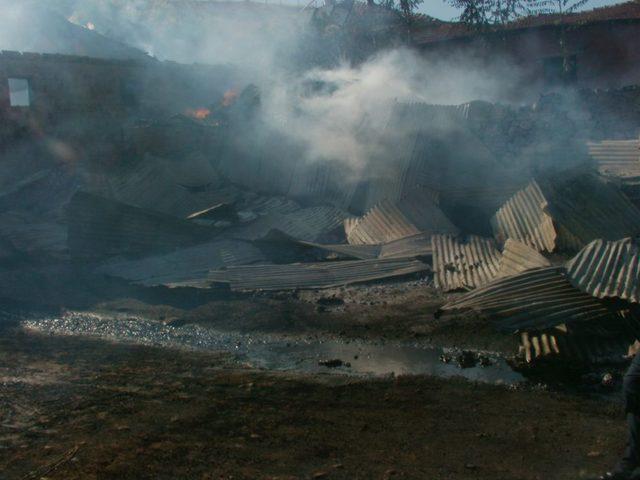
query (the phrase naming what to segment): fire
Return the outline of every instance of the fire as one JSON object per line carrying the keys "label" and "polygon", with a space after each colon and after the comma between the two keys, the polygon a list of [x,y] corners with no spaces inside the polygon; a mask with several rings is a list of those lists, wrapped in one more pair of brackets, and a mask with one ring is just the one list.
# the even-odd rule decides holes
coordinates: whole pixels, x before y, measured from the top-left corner
{"label": "fire", "polygon": [[238,96],[238,91],[234,89],[229,89],[231,90],[226,91],[223,96],[222,102],[221,102],[223,106],[227,107],[233,104],[237,98]]}
{"label": "fire", "polygon": [[206,108],[202,107],[200,108],[192,109],[188,109],[185,113],[186,115],[199,120],[203,120],[207,118],[211,113],[211,111]]}

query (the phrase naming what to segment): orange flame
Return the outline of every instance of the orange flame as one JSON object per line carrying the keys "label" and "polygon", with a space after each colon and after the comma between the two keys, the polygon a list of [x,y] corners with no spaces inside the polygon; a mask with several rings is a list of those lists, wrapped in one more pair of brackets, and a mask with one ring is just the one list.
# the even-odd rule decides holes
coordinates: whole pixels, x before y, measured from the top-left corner
{"label": "orange flame", "polygon": [[211,113],[210,109],[204,108],[199,108],[195,109],[187,109],[185,113],[186,115],[199,120],[203,120],[207,118]]}
{"label": "orange flame", "polygon": [[234,89],[230,89],[224,93],[222,101],[222,105],[226,107],[230,106],[234,103],[238,96],[238,91]]}

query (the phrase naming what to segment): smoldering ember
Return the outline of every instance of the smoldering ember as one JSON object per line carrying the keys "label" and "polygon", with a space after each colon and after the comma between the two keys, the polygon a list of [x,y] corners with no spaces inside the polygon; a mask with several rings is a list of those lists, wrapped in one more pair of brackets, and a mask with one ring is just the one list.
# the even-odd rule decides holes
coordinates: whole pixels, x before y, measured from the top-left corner
{"label": "smoldering ember", "polygon": [[[350,479],[640,479],[640,355],[640,195],[640,1],[401,1],[315,0],[302,2],[178,0],[0,0],[0,467],[0,479]],[[452,21],[427,15],[451,10]]]}

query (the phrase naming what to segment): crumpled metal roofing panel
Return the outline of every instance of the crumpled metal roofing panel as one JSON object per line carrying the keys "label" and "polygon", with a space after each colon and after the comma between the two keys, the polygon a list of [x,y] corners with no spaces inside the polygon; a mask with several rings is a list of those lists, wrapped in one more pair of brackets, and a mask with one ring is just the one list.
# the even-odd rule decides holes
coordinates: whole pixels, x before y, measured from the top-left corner
{"label": "crumpled metal roofing panel", "polygon": [[419,234],[397,240],[381,245],[379,257],[382,258],[403,258],[432,255],[433,252],[431,238],[431,234],[427,233],[421,233]]}
{"label": "crumpled metal roofing panel", "polygon": [[513,239],[507,239],[504,245],[498,271],[496,277],[505,277],[512,276],[530,269],[547,267],[551,266],[551,262],[537,251],[529,246],[523,243]]}
{"label": "crumpled metal roofing panel", "polygon": [[57,258],[64,258],[68,257],[67,244],[67,227],[62,223],[49,218],[36,217],[26,212],[18,211],[0,213],[0,238],[7,242],[18,252],[33,255],[47,255]]}
{"label": "crumpled metal roofing panel", "polygon": [[573,287],[569,281],[562,267],[550,267],[526,271],[515,276],[499,279],[466,294],[442,307],[444,311],[470,309],[489,315],[498,325],[503,330],[512,332],[517,330],[550,328],[559,324],[610,318],[612,313],[601,301]]}
{"label": "crumpled metal roofing panel", "polygon": [[240,191],[232,185],[220,186],[214,173],[203,175],[199,180],[202,184],[190,189],[188,184],[180,184],[181,180],[172,171],[165,160],[147,156],[145,159],[130,167],[115,174],[103,176],[104,185],[92,192],[121,202],[183,218],[195,212],[203,210],[220,203],[234,203],[239,197]]}
{"label": "crumpled metal roofing panel", "polygon": [[359,223],[360,219],[359,217],[347,217],[343,222],[343,223],[345,234],[348,237],[355,226]]}
{"label": "crumpled metal roofing panel", "polygon": [[215,236],[216,230],[195,224],[191,222],[153,211],[136,207],[107,199],[84,192],[77,192],[71,200],[68,207],[68,240],[69,250],[72,255],[91,256],[126,254],[148,254],[154,251],[165,251],[205,242]]}
{"label": "crumpled metal roofing panel", "polygon": [[228,235],[237,238],[255,240],[265,237],[271,230],[277,230],[296,239],[312,242],[320,241],[324,235],[340,227],[348,215],[345,211],[332,206],[318,206],[314,207],[304,208],[288,213],[271,213],[263,216],[243,226],[229,230]]}
{"label": "crumpled metal roofing panel", "polygon": [[605,176],[623,179],[636,179],[640,178],[640,140],[607,140],[599,142],[588,142],[587,144],[590,156],[597,162],[597,166],[599,173]]}
{"label": "crumpled metal roofing panel", "polygon": [[328,288],[401,276],[430,270],[430,266],[418,260],[412,259],[375,259],[373,260],[364,260],[290,264],[286,265],[258,265],[252,266],[230,267],[225,271],[212,272],[211,278],[228,282],[233,290],[278,290]]}
{"label": "crumpled metal roofing panel", "polygon": [[266,260],[259,249],[247,242],[227,240],[222,240],[191,247],[185,248],[163,255],[157,255],[135,260],[125,260],[117,259],[101,265],[95,272],[102,274],[125,279],[140,284],[149,286],[160,285],[171,286],[180,283],[188,283],[199,282],[208,278],[209,271],[232,265],[242,265],[260,262]]}
{"label": "crumpled metal roofing panel", "polygon": [[542,363],[563,362],[563,364],[580,365],[606,364],[627,362],[624,357],[627,353],[629,347],[637,337],[633,332],[612,332],[606,328],[589,328],[585,331],[567,331],[566,327],[551,329],[541,332],[522,332],[518,354],[527,365],[537,366]]}
{"label": "crumpled metal roofing panel", "polygon": [[558,178],[548,182],[549,213],[555,221],[559,235],[559,246],[568,247],[578,250],[593,240],[600,238],[611,240],[616,240],[629,236],[640,234],[640,212],[618,188],[590,174],[584,174],[576,177]]}
{"label": "crumpled metal roofing panel", "polygon": [[619,189],[591,174],[582,174],[570,176],[561,176],[539,182],[534,180],[525,188],[512,197],[494,216],[491,221],[496,236],[499,241],[504,241],[508,238],[516,239],[540,251],[552,252],[558,248],[578,250],[591,241],[598,238],[613,240],[640,233],[640,212]]}
{"label": "crumpled metal roofing panel", "polygon": [[312,242],[300,241],[299,244],[301,245],[320,249],[328,252],[335,253],[345,256],[363,260],[368,259],[374,259],[379,257],[382,247],[378,245],[360,245],[338,244],[320,244]]}
{"label": "crumpled metal roofing panel", "polygon": [[554,252],[556,245],[557,233],[554,226],[552,217],[547,212],[548,202],[538,184],[534,179],[528,186],[518,192],[499,209],[491,220],[491,224],[496,238],[502,242],[509,238],[515,239],[540,251]]}
{"label": "crumpled metal roofing panel", "polygon": [[351,220],[348,225],[347,241],[351,244],[381,244],[416,235],[425,232],[430,234],[441,233],[457,234],[458,230],[434,202],[429,191],[415,190],[412,194],[403,198],[397,202],[384,201],[371,209],[355,223]]}
{"label": "crumpled metal roofing panel", "polygon": [[493,279],[497,273],[501,256],[494,239],[481,237],[472,235],[463,240],[450,235],[432,235],[434,280],[436,287],[446,291],[475,288],[485,284]]}
{"label": "crumpled metal roofing panel", "polygon": [[582,249],[576,256],[567,263],[567,268],[569,279],[574,286],[589,294],[599,298],[619,298],[640,304],[640,248],[630,237],[616,241],[595,240]]}

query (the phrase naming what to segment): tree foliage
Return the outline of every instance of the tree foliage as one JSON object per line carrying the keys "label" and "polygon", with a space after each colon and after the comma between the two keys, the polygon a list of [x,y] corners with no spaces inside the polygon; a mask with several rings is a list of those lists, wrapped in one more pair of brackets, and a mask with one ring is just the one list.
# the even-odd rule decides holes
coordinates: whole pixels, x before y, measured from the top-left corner
{"label": "tree foliage", "polygon": [[546,14],[569,14],[577,11],[588,4],[591,0],[444,0],[449,4],[462,10],[459,20],[464,23],[476,27],[482,27],[494,25],[502,25],[524,16]]}
{"label": "tree foliage", "polygon": [[462,10],[459,20],[463,23],[476,27],[480,27],[505,24],[518,18],[527,11],[526,6],[527,0],[448,0],[448,3],[454,7]]}
{"label": "tree foliage", "polygon": [[400,13],[405,20],[410,23],[413,18],[416,14],[415,12],[424,0],[381,0],[380,5],[389,9],[394,10]]}
{"label": "tree foliage", "polygon": [[528,4],[528,10],[529,14],[568,14],[577,12],[580,9],[590,3],[591,0],[531,0],[527,2]]}

